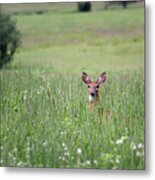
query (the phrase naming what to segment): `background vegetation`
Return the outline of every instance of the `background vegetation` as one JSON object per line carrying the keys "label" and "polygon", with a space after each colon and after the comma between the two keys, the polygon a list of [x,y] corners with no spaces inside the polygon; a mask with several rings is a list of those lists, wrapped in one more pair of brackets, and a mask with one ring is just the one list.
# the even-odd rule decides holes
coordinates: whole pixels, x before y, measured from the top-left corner
{"label": "background vegetation", "polygon": [[[107,10],[103,10],[101,2],[92,4],[92,13],[77,13],[77,4],[71,3],[61,4],[36,4],[2,5],[2,11],[11,13],[17,22],[17,28],[21,31],[22,45],[16,54],[13,62],[1,71],[1,139],[1,166],[36,167],[77,168],[123,169],[145,169],[144,156],[144,8],[143,4],[130,5],[125,10],[120,7],[114,7]],[[91,75],[92,79],[96,80],[102,71],[107,71],[107,80],[100,90],[100,102],[99,107],[92,113],[89,112],[89,106],[87,90],[81,79],[82,71],[85,71]],[[110,117],[106,119],[105,113],[110,111]],[[98,108],[102,108],[102,112],[98,114]]]}
{"label": "background vegetation", "polygon": [[11,18],[11,16],[6,14],[0,13],[0,68],[2,68],[5,64],[9,63],[12,59],[17,47],[19,46],[20,42],[20,35],[19,31],[17,31],[15,23]]}

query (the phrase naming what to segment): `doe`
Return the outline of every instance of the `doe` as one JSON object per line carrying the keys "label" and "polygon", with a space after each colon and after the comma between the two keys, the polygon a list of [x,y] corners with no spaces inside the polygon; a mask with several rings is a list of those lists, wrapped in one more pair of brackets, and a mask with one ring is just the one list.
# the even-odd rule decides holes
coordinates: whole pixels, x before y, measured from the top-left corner
{"label": "doe", "polygon": [[106,78],[106,74],[105,72],[101,73],[101,74],[98,79],[97,81],[91,81],[91,79],[89,75],[87,73],[83,72],[82,77],[83,82],[87,84],[88,88],[88,92],[90,105],[90,111],[93,111],[93,107],[96,105],[99,100],[99,88],[101,84],[105,82]]}

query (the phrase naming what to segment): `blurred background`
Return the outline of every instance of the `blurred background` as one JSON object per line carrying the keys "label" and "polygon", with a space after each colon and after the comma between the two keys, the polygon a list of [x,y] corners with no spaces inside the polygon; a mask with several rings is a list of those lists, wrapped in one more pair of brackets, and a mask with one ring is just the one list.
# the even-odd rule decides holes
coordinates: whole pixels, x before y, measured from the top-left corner
{"label": "blurred background", "polygon": [[[144,48],[144,0],[139,0],[135,1],[130,1],[98,2],[64,3],[20,4],[1,4],[1,14],[11,14],[10,18],[18,32],[7,39],[14,37],[21,40],[15,43],[15,40],[13,41],[7,46],[8,50],[4,54],[5,57],[7,53],[11,56],[9,63],[13,58],[12,58],[15,53],[14,60],[10,67],[14,68],[37,67],[37,68],[41,67],[52,68],[52,70],[61,71],[65,66],[67,71],[72,71],[76,65],[76,71],[87,70],[94,70],[94,66],[97,71],[101,71],[99,64],[103,66],[106,69],[111,70],[114,68],[119,70],[122,67],[126,69],[143,67],[144,58],[143,54]],[[9,29],[7,34],[1,36],[6,37],[11,33]],[[11,54],[11,43],[14,48],[13,52]],[[17,47],[18,49],[17,53],[15,54]],[[7,43],[10,40],[6,40]]]}

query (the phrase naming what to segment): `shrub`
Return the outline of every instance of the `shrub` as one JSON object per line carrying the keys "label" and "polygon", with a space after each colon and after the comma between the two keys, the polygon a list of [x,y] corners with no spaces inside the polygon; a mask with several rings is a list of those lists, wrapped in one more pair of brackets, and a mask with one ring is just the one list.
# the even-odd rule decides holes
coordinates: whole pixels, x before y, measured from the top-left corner
{"label": "shrub", "polygon": [[0,16],[0,68],[1,68],[6,64],[10,62],[13,58],[13,56],[17,48],[20,44],[20,34],[18,30],[16,28],[16,23],[12,20],[10,15],[5,14],[1,13]]}
{"label": "shrub", "polygon": [[78,5],[78,11],[81,12],[87,12],[91,11],[91,3],[89,2],[79,2]]}

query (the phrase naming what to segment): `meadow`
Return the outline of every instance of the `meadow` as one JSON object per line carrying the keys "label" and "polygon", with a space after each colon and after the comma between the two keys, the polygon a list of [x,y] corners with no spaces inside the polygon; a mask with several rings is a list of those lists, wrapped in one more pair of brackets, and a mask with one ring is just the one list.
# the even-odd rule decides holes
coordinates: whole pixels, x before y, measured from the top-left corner
{"label": "meadow", "polygon": [[[0,96],[1,100],[0,106],[1,106],[1,151],[0,160],[1,166],[69,168],[121,169],[131,169],[143,170],[145,167],[145,156],[144,152],[145,148],[144,93],[144,7],[142,4],[138,5],[131,5],[125,10],[120,7],[103,10],[101,3],[93,3],[93,7],[95,7],[91,13],[78,13],[76,9],[76,3],[62,4],[46,4],[42,7],[43,13],[38,15],[38,5],[22,5],[15,7],[12,5],[3,5],[2,10],[12,13],[17,23],[17,28],[21,31],[22,44],[15,55],[14,60],[7,66],[0,71],[1,75],[1,92]],[[105,71],[107,75],[107,79],[103,86],[100,87],[100,102],[92,114],[89,110],[89,105],[87,88],[81,79],[82,71],[86,71],[91,76],[93,80],[96,80],[101,72]],[[102,113],[98,115],[98,108],[104,109]],[[110,112],[109,119],[106,118],[106,112]]]}

